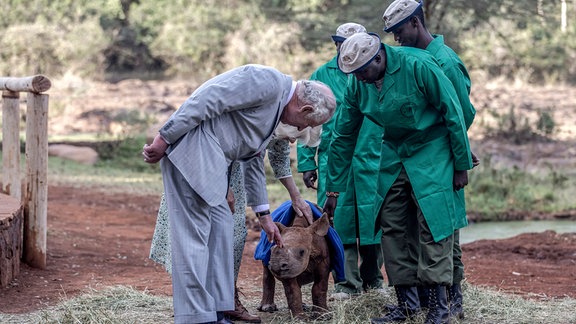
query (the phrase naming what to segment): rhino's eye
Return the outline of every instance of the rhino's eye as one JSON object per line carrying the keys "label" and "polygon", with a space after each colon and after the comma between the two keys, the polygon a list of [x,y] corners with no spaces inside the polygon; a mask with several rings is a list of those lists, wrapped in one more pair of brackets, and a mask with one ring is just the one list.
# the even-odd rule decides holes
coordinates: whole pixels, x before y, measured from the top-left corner
{"label": "rhino's eye", "polygon": [[305,250],[304,249],[300,249],[299,251],[299,255],[300,257],[304,257],[305,253]]}

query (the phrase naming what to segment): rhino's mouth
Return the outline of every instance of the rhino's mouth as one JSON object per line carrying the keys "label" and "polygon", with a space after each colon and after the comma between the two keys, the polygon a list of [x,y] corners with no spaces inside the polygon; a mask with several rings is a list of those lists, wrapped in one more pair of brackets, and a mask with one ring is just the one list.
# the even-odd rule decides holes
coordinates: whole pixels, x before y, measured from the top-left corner
{"label": "rhino's mouth", "polygon": [[275,269],[271,264],[268,268],[275,277],[279,279],[291,279],[296,277],[302,273],[302,271],[298,271],[294,269]]}

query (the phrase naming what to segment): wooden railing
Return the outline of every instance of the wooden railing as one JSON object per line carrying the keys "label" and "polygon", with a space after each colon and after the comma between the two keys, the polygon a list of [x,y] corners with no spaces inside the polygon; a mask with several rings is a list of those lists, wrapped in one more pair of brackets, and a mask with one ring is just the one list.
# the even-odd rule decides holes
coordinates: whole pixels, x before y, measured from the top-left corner
{"label": "wooden railing", "polygon": [[[41,75],[27,77],[0,77],[0,90],[2,90],[2,166],[2,186],[1,191],[21,201],[24,210],[23,243],[22,260],[31,266],[42,269],[46,268],[47,201],[48,185],[47,181],[48,143],[48,95],[41,93],[50,89],[51,83],[49,79]],[[25,145],[26,168],[26,176],[23,184],[20,167],[21,154],[20,135],[20,92],[27,92],[26,129]]]}

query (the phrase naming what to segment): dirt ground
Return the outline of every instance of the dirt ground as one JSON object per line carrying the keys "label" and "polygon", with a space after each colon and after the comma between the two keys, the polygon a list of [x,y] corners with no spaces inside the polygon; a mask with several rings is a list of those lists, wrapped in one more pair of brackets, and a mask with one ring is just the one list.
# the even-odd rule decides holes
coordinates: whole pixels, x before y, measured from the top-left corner
{"label": "dirt ground", "polygon": [[[171,282],[167,273],[148,258],[149,248],[155,222],[159,197],[142,197],[123,194],[106,194],[101,192],[64,187],[50,187],[48,209],[47,270],[39,270],[23,265],[19,277],[6,288],[0,289],[0,313],[27,313],[78,295],[89,288],[100,289],[108,286],[127,285],[154,294],[171,295]],[[558,234],[551,231],[538,234],[525,234],[505,240],[484,240],[462,245],[468,283],[530,298],[542,299],[570,297],[576,299],[576,233]],[[259,238],[259,232],[250,230],[247,242],[238,284],[246,298],[253,300],[252,304],[258,303],[260,296],[261,264],[253,259],[253,252]]]}
{"label": "dirt ground", "polygon": [[[148,258],[159,200],[157,196],[133,196],[126,194],[103,193],[97,190],[50,186],[48,200],[47,270],[37,270],[22,264],[20,276],[7,287],[0,289],[0,313],[27,313],[78,295],[90,288],[99,289],[109,286],[125,285],[154,294],[171,295],[171,282],[168,274]],[[576,233],[564,234],[545,232],[538,234],[525,234],[502,240],[484,240],[463,245],[463,255],[468,283],[534,299],[576,297]],[[483,138],[483,130],[495,125],[495,110],[505,115],[511,107],[516,107],[516,113],[535,119],[538,109],[549,109],[557,123],[555,137],[558,141],[554,143],[527,144],[511,146],[496,140],[486,140],[472,148],[478,154],[491,156],[493,164],[504,163],[528,170],[532,166],[553,164],[573,168],[576,164],[576,88],[546,89],[513,89],[487,86],[474,88],[472,99],[479,113],[469,134],[475,140]],[[51,112],[49,130],[50,134],[65,134],[76,131],[110,133],[117,129],[122,130],[123,125],[113,121],[118,111],[134,108],[158,116],[167,116],[191,93],[192,87],[183,83],[170,85],[127,80],[118,84],[97,87],[74,80],[55,84],[51,92],[51,107],[59,108]],[[253,252],[259,238],[259,231],[249,231],[238,285],[252,304],[257,304],[260,298],[261,276],[261,264],[253,259]]]}

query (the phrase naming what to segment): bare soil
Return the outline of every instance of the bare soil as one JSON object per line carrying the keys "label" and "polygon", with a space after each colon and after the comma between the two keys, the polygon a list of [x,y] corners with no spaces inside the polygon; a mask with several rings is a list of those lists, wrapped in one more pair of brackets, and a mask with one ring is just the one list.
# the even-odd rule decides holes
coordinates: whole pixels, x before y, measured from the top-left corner
{"label": "bare soil", "polygon": [[[48,202],[47,270],[37,270],[22,264],[20,276],[7,287],[0,289],[0,313],[28,313],[81,294],[89,288],[100,289],[108,286],[125,285],[154,294],[171,296],[171,281],[164,269],[150,260],[148,256],[159,200],[159,196],[141,196],[133,194],[104,193],[96,188],[79,190],[71,187],[49,186]],[[480,154],[489,154],[495,163],[512,164],[524,168],[550,163],[564,167],[571,167],[576,165],[576,130],[576,88],[547,89],[513,89],[478,87],[473,96],[478,115],[470,135],[476,141],[473,149]],[[534,299],[576,297],[576,233],[560,234],[548,231],[543,233],[530,233],[503,240],[483,240],[463,245],[463,255],[468,283]],[[173,85],[127,81],[118,84],[97,86],[70,81],[67,85],[52,90],[50,107],[59,107],[50,121],[50,132],[63,134],[77,130],[109,133],[122,128],[122,123],[114,122],[115,111],[135,108],[164,118],[190,94],[192,87],[181,83]],[[554,108],[550,110],[557,122],[555,140],[550,143],[545,142],[521,144],[484,138],[485,133],[479,130],[494,124],[490,111],[496,109],[505,114],[511,106],[533,119],[538,109]],[[238,283],[251,305],[257,304],[260,298],[261,276],[261,264],[253,259],[253,252],[259,238],[259,229],[253,228],[249,233]],[[527,218],[533,215],[517,215],[516,219]]]}
{"label": "bare soil", "polygon": [[[51,186],[49,190],[47,256],[47,270],[39,270],[22,265],[20,276],[7,287],[0,290],[0,313],[28,313],[78,295],[90,288],[97,289],[117,285],[125,285],[157,295],[171,295],[171,280],[165,270],[147,258],[157,213],[159,197],[146,197],[123,194],[108,194],[97,191]],[[463,253],[468,283],[530,298],[542,299],[567,297],[576,298],[576,233],[560,234],[549,232],[525,234],[513,238],[501,240],[483,240],[463,245]],[[252,229],[249,233],[238,283],[246,298],[251,300],[250,304],[256,304],[260,299],[261,263],[253,259],[253,252],[259,238],[259,232]]]}

